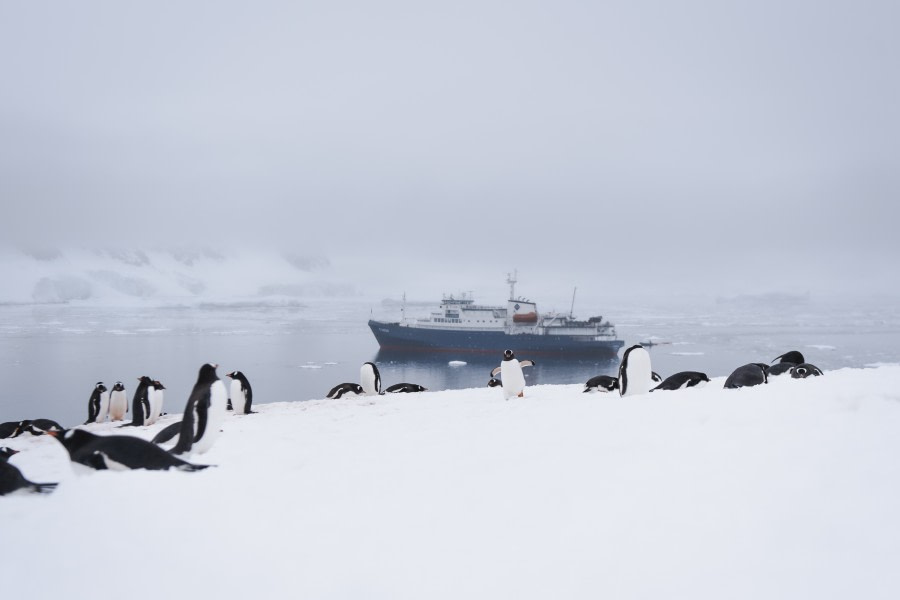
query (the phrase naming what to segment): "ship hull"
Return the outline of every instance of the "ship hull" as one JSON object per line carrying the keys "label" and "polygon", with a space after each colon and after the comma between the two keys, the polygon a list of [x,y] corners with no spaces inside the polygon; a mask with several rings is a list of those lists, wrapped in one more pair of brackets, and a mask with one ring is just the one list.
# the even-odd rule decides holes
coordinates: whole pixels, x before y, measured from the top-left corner
{"label": "ship hull", "polygon": [[508,334],[502,331],[448,330],[402,326],[398,323],[370,320],[368,324],[382,349],[409,352],[442,352],[497,353],[509,348],[522,355],[569,356],[588,357],[600,359],[614,358],[624,343],[620,340],[575,339],[571,336],[547,334]]}

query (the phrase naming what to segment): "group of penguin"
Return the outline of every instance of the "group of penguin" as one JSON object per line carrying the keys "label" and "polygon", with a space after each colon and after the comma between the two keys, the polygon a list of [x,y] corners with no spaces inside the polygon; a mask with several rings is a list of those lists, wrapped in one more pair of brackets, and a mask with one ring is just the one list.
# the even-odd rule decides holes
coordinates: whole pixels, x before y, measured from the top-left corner
{"label": "group of penguin", "polygon": [[383,390],[381,388],[381,377],[377,366],[371,362],[364,362],[360,369],[360,384],[348,382],[337,384],[325,396],[330,399],[336,399],[348,394],[363,395],[381,395],[387,393],[413,393],[427,391],[425,387],[418,384],[408,383],[400,383],[392,385]]}
{"label": "group of penguin", "polygon": [[[237,414],[251,414],[252,389],[245,375],[238,370],[225,375],[231,379],[231,399],[216,372],[218,365],[209,363],[200,368],[196,382],[186,403],[182,420],[163,429],[149,442],[136,436],[120,435],[100,436],[83,429],[66,429],[48,418],[0,423],[0,438],[13,438],[26,433],[33,435],[50,435],[63,445],[73,463],[85,468],[122,470],[133,469],[198,471],[211,466],[190,463],[178,457],[190,453],[201,454],[207,451],[216,440],[227,411],[232,410]],[[616,377],[605,375],[594,376],[585,383],[584,392],[611,392],[617,390],[621,396],[701,386],[710,381],[705,372],[683,371],[664,379],[652,371],[649,352],[639,344],[625,350]],[[725,381],[724,388],[731,389],[766,384],[771,377],[789,374],[793,379],[823,375],[819,368],[806,362],[800,351],[790,351],[776,358],[778,364],[749,363],[734,370]],[[123,420],[128,409],[124,385],[118,381],[109,392],[102,382],[97,382],[89,399],[87,424]],[[329,391],[327,398],[339,398],[346,394],[370,395],[427,391],[421,384],[399,383],[382,390],[379,370],[373,362],[365,362],[360,369],[360,383],[340,383]],[[162,413],[164,385],[143,375],[133,397],[132,422],[119,427],[142,426],[154,423]],[[525,379],[522,369],[536,364],[533,360],[516,358],[513,350],[506,350],[500,365],[491,371],[490,387],[502,386],[505,398],[524,397]],[[0,496],[20,490],[39,493],[51,492],[57,483],[31,483],[9,460],[17,451],[0,446]],[[161,447],[176,436],[178,441],[169,450]]]}
{"label": "group of penguin", "polygon": [[[584,392],[602,391],[607,392],[618,390],[621,396],[640,394],[661,390],[674,390],[705,385],[711,380],[705,373],[694,371],[683,371],[674,374],[664,380],[656,373],[652,371],[649,353],[639,344],[626,349],[620,364],[617,377],[602,375],[590,378],[585,385]],[[735,389],[768,383],[770,377],[785,375],[797,379],[823,375],[821,369],[807,362],[800,351],[790,351],[772,360],[780,362],[771,366],[765,363],[749,363],[737,368],[727,377],[724,385],[724,389]]]}
{"label": "group of penguin", "polygon": [[[232,410],[237,414],[252,414],[252,389],[245,375],[239,371],[228,373],[231,383],[231,399],[216,372],[218,365],[209,363],[200,368],[196,382],[186,403],[182,420],[165,428],[151,441],[128,435],[101,436],[80,428],[66,429],[50,419],[38,419],[0,424],[0,438],[13,438],[26,433],[34,435],[50,435],[63,445],[73,463],[84,468],[99,470],[122,470],[135,469],[166,470],[172,468],[187,471],[203,470],[211,465],[195,465],[177,456],[188,454],[202,454],[210,448],[218,437],[227,411]],[[117,382],[111,393],[98,381],[88,401],[88,420],[85,424],[122,420],[127,410],[126,392],[121,382]],[[133,397],[132,422],[118,427],[143,426],[154,423],[162,413],[162,384],[143,375]],[[0,495],[21,490],[40,493],[52,491],[56,483],[35,483],[27,480],[9,460],[17,451],[0,446]],[[176,436],[178,441],[169,450],[160,446]]]}

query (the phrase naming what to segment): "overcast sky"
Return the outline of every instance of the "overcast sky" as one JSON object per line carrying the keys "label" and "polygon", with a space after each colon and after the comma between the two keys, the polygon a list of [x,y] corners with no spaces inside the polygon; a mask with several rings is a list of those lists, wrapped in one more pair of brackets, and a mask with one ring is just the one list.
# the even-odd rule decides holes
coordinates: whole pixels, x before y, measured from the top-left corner
{"label": "overcast sky", "polygon": [[648,293],[696,287],[723,293],[844,289],[898,290],[900,170],[900,6],[897,2],[760,0],[741,1],[501,2],[491,1],[153,2],[9,2],[0,3],[0,225],[5,240],[66,244],[274,245],[379,270],[398,281],[431,271],[444,278],[486,280],[510,270],[587,285],[592,281]]}

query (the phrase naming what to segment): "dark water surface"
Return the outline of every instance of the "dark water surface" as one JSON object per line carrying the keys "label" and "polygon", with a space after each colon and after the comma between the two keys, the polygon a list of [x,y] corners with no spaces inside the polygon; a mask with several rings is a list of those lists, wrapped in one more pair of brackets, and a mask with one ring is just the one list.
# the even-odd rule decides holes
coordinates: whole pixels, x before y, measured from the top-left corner
{"label": "dark water surface", "polygon": [[[409,355],[381,353],[366,323],[369,317],[397,319],[399,313],[372,302],[357,300],[319,301],[294,306],[230,305],[187,307],[152,307],[0,306],[0,421],[47,417],[68,426],[83,422],[87,414],[87,400],[96,381],[123,381],[130,393],[138,377],[145,374],[162,381],[167,387],[165,411],[180,413],[203,362],[219,363],[219,376],[236,369],[244,371],[253,386],[256,403],[322,398],[337,382],[358,382],[360,363],[372,360],[378,363],[385,386],[403,381],[421,384],[433,390],[483,387],[500,358],[457,354]],[[701,370],[712,376],[726,375],[746,362],[767,362],[785,351],[796,349],[804,353],[809,361],[826,370],[900,361],[900,313],[893,303],[810,303],[794,307],[739,306],[711,304],[662,309],[649,306],[606,307],[602,314],[610,316],[626,346],[650,339],[661,343],[650,348],[654,370],[665,376],[681,370]],[[526,370],[529,383],[581,383],[596,374],[614,374],[619,362],[540,360],[534,368]],[[450,361],[464,361],[466,365],[450,366]]]}

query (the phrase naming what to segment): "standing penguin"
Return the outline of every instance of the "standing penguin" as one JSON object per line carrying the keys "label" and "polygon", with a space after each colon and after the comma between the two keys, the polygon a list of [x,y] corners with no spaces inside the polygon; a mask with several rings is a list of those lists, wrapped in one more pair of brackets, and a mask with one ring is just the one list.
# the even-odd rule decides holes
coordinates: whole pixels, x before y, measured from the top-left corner
{"label": "standing penguin", "polygon": [[119,421],[124,420],[128,408],[127,394],[121,381],[117,381],[114,385],[110,393],[109,406],[109,421]]}
{"label": "standing penguin", "polygon": [[372,395],[381,394],[381,380],[379,371],[376,365],[371,362],[366,362],[361,366],[360,373],[360,382],[366,395]]}
{"label": "standing penguin", "polygon": [[620,396],[627,396],[648,393],[653,382],[650,357],[648,352],[639,344],[626,349],[619,367],[618,378]]}
{"label": "standing penguin", "polygon": [[157,380],[153,380],[152,385],[148,394],[150,405],[150,415],[147,424],[152,424],[156,422],[162,414],[162,410],[164,398],[164,390],[166,389],[161,382]]}
{"label": "standing penguin", "polygon": [[235,414],[250,414],[252,403],[252,389],[249,382],[244,374],[239,371],[234,371],[225,375],[231,379],[230,391],[232,407]]}
{"label": "standing penguin", "polygon": [[151,412],[149,396],[153,388],[153,381],[147,376],[138,377],[139,384],[134,394],[132,401],[132,422],[119,427],[138,426],[142,426],[146,425]]}
{"label": "standing penguin", "polygon": [[197,381],[194,386],[185,407],[178,443],[171,451],[174,454],[182,454],[186,452],[202,453],[209,449],[217,438],[226,412],[227,393],[224,385],[216,374],[217,364],[207,363],[200,368]]}
{"label": "standing penguin", "polygon": [[507,400],[512,397],[524,397],[525,381],[524,375],[521,367],[532,366],[536,363],[531,360],[523,360],[519,361],[515,356],[512,350],[508,349],[504,351],[503,359],[500,366],[492,370],[491,375],[493,379],[499,372],[504,395]]}
{"label": "standing penguin", "polygon": [[88,419],[85,424],[97,422],[98,423],[104,422],[107,417],[109,406],[109,399],[110,395],[106,388],[101,381],[97,383],[89,399],[88,411],[89,411]]}

